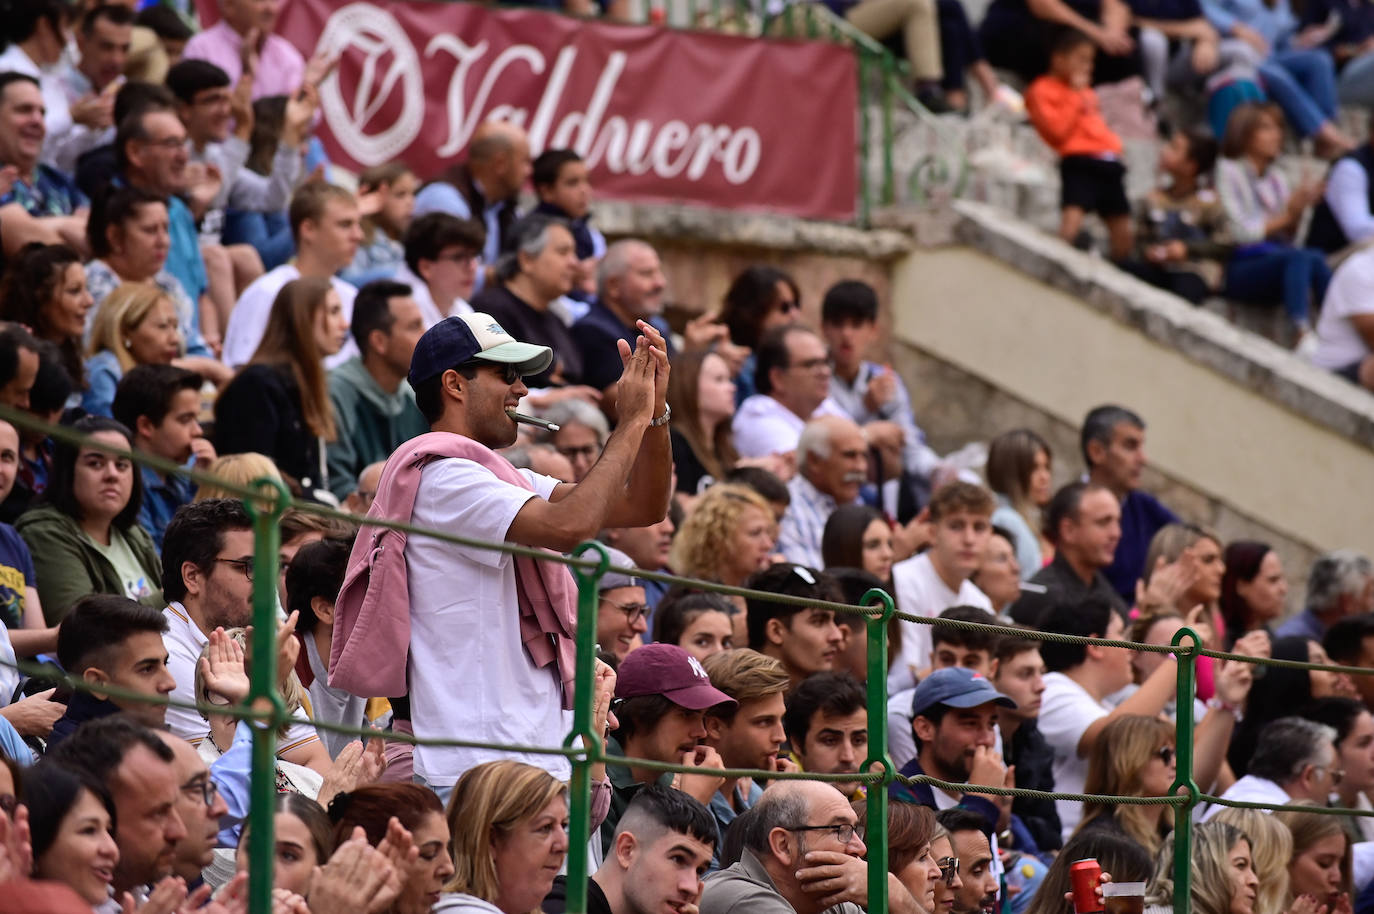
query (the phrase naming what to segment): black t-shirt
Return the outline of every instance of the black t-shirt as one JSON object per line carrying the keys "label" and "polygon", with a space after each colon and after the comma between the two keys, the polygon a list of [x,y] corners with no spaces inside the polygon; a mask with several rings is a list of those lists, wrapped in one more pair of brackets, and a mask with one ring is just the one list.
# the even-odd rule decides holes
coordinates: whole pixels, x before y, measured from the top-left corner
{"label": "black t-shirt", "polygon": [[676,491],[693,496],[699,494],[701,481],[708,476],[706,468],[697,457],[687,440],[681,433],[670,428],[670,437],[673,461],[676,472]]}
{"label": "black t-shirt", "polygon": [[539,312],[499,284],[494,282],[486,285],[472,298],[471,305],[475,311],[490,314],[515,340],[550,347],[554,353],[554,360],[549,369],[539,374],[526,377],[525,382],[530,388],[542,388],[583,383],[583,362],[581,353],[573,338],[569,327],[552,311]]}
{"label": "black t-shirt", "polygon": [[[566,875],[559,875],[555,879],[551,890],[542,903],[541,907],[544,914],[564,914],[566,907]],[[587,914],[614,914],[603,892],[595,881],[589,877],[587,895]]]}

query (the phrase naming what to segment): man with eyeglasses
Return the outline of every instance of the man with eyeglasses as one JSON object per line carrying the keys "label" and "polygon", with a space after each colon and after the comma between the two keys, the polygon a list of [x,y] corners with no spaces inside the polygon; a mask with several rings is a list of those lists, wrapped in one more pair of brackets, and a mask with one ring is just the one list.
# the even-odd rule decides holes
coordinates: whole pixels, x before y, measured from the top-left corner
{"label": "man with eyeglasses", "polygon": [[[166,529],[162,554],[164,595],[170,602],[163,612],[169,627],[164,639],[169,655],[168,666],[177,684],[171,696],[180,702],[196,702],[194,684],[201,655],[214,629],[244,627],[252,623],[252,597],[254,566],[254,528],[241,500],[224,498],[196,502],[180,508]],[[324,773],[330,765],[329,755],[311,724],[304,720],[291,724],[286,737],[277,742],[277,757]],[[205,739],[212,739],[208,723],[198,711],[169,706],[165,720],[171,732],[197,746]],[[251,728],[238,727],[232,745],[236,747]],[[283,681],[293,664],[279,662],[278,672]],[[216,748],[226,754],[232,747],[221,745]]]}
{"label": "man with eyeglasses", "polygon": [[[783,781],[769,787],[752,811],[752,826],[745,830],[740,861],[707,878],[700,905],[701,914],[859,914],[868,908],[868,864],[863,860],[867,847],[857,829],[857,816],[847,800],[827,783],[811,781]],[[892,914],[917,914],[923,910],[893,874],[888,874],[888,911]]]}
{"label": "man with eyeglasses", "polygon": [[[637,577],[610,570],[599,581],[599,598],[597,624],[597,642],[602,650],[614,654],[618,661],[623,661],[630,652],[642,645],[641,637],[647,629],[647,616],[649,611],[642,581]],[[613,548],[608,548],[611,566],[634,567],[634,563],[625,553]]]}
{"label": "man with eyeglasses", "polygon": [[397,270],[393,279],[410,287],[412,297],[421,310],[426,330],[449,316],[472,313],[473,309],[469,302],[474,292],[483,262],[482,252],[486,242],[486,232],[480,222],[443,212],[431,212],[413,217],[403,236],[404,262]]}
{"label": "man with eyeglasses", "polygon": [[983,816],[968,809],[953,807],[937,813],[937,820],[949,834],[956,861],[936,861],[942,865],[942,876],[949,883],[956,871],[960,874],[961,886],[954,893],[953,914],[982,914],[996,910],[999,882],[988,835],[989,825]]}
{"label": "man with eyeglasses", "polygon": [[[1309,802],[1319,806],[1329,805],[1331,795],[1344,778],[1335,744],[1336,730],[1325,724],[1299,717],[1282,717],[1266,725],[1260,732],[1246,773],[1221,795],[1222,799],[1281,805]],[[1202,817],[1205,822],[1223,807],[1215,803],[1207,808]]]}
{"label": "man with eyeglasses", "polygon": [[759,342],[755,378],[756,393],[743,401],[731,422],[735,445],[741,457],[750,458],[792,454],[796,449],[806,422],[820,416],[829,415],[847,418],[845,412],[828,396],[832,373],[826,344],[813,330],[799,324],[790,324],[767,331]]}
{"label": "man with eyeglasses", "polygon": [[221,826],[221,819],[230,810],[209,770],[196,749],[187,742],[165,731],[154,731],[174,755],[172,764],[179,787],[175,808],[186,829],[186,836],[177,842],[172,873],[184,879],[189,890],[194,890],[201,881],[201,871],[212,862]]}

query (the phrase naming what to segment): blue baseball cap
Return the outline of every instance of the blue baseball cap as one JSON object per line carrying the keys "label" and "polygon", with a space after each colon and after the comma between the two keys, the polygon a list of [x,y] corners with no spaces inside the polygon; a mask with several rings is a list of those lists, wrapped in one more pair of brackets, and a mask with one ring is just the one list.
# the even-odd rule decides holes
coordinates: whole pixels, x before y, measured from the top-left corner
{"label": "blue baseball cap", "polygon": [[970,708],[991,702],[1013,710],[1018,706],[1012,699],[997,691],[985,677],[967,668],[955,667],[935,670],[915,688],[910,716],[916,717],[934,705],[941,704],[956,708]]}
{"label": "blue baseball cap", "polygon": [[476,312],[446,318],[428,329],[419,340],[413,354],[408,375],[409,383],[414,386],[461,364],[474,360],[515,365],[522,375],[539,374],[552,364],[554,356],[552,348],[518,341],[511,337],[491,315]]}

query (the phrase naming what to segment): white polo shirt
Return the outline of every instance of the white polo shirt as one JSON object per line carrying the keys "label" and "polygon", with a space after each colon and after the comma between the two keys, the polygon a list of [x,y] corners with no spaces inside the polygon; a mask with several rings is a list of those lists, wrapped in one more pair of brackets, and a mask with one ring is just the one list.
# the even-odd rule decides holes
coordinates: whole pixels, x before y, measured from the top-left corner
{"label": "white polo shirt", "polygon": [[[991,601],[978,587],[968,580],[963,581],[957,591],[949,589],[935,569],[926,551],[896,564],[892,569],[894,597],[897,609],[904,613],[934,618],[946,609],[956,606],[972,606],[993,612]],[[930,626],[903,620],[901,624],[902,645],[900,653],[892,659],[887,682],[889,696],[916,686],[916,671],[930,666],[932,645]]]}
{"label": "white polo shirt", "polygon": [[[208,636],[202,633],[182,604],[173,601],[162,611],[170,627],[164,637],[164,642],[169,654],[168,666],[176,685],[170,697],[174,700],[192,702],[196,700],[194,693],[195,672],[201,653],[208,641]],[[197,746],[209,735],[209,724],[197,710],[169,707],[166,716],[166,723],[171,732]],[[290,726],[286,737],[278,740],[275,754],[279,757],[285,753],[319,739],[314,727],[303,719]]]}
{"label": "white polo shirt", "polygon": [[[1108,715],[1111,709],[1093,698],[1083,687],[1063,673],[1055,672],[1044,675],[1045,689],[1042,695],[1038,728],[1054,752],[1053,771],[1055,792],[1083,793],[1088,760],[1078,754],[1078,745],[1086,729],[1097,720]],[[1056,807],[1061,822],[1063,838],[1066,842],[1076,828],[1082,816],[1082,804],[1076,801],[1057,800]]]}

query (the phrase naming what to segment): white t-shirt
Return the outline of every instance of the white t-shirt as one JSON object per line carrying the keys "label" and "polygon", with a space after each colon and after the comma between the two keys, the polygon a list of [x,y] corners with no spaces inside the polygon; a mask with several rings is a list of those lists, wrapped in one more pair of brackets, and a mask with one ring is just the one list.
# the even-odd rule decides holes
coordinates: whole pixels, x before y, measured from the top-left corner
{"label": "white t-shirt", "polygon": [[[236,370],[251,359],[262,339],[276,296],[287,283],[300,278],[300,272],[293,262],[274,269],[255,280],[242,294],[232,309],[224,335],[222,361]],[[330,277],[331,286],[340,298],[345,319],[350,322],[357,290],[354,286],[336,277]],[[358,354],[356,344],[350,334],[340,352],[323,360],[327,369],[332,369]]]}
{"label": "white t-shirt", "polygon": [[[1086,729],[1097,720],[1108,715],[1110,710],[1091,696],[1083,687],[1061,672],[1047,673],[1037,727],[1054,751],[1053,771],[1055,792],[1083,793],[1088,760],[1078,754],[1079,743]],[[1058,800],[1056,804],[1065,842],[1073,832],[1082,818],[1081,802]]]}
{"label": "white t-shirt", "polygon": [[406,264],[402,263],[393,277],[394,281],[408,285],[411,289],[411,297],[416,303],[421,313],[426,330],[447,317],[473,313],[473,308],[466,300],[459,298],[454,301],[446,314],[442,312],[435,302],[425,281],[413,273]]}
{"label": "white t-shirt", "polygon": [[1315,330],[1318,344],[1312,355],[1313,364],[1328,370],[1337,370],[1358,362],[1370,354],[1370,349],[1349,319],[1352,315],[1374,314],[1374,247],[1351,255],[1335,272],[1323,301]]}
{"label": "white t-shirt", "polygon": [[[571,727],[572,713],[562,708],[562,688],[555,667],[536,668],[524,646],[520,632],[514,557],[500,551],[465,548],[414,534],[407,539],[406,552],[411,608],[411,631],[408,676],[413,728],[416,736],[558,747]],[[516,515],[531,497],[550,498],[559,480],[522,469],[534,492],[498,480],[489,470],[467,459],[442,459],[424,467],[412,515],[412,524],[488,541],[503,542]],[[414,769],[430,785],[449,788],[467,768],[495,759],[514,758],[545,769],[562,781],[570,776],[570,763],[563,757],[455,747],[416,746]]]}
{"label": "white t-shirt", "polygon": [[[736,449],[741,457],[752,458],[794,452],[806,421],[769,395],[755,394],[745,399],[738,409],[732,421],[732,433]],[[847,414],[828,396],[815,411],[811,418],[830,415],[848,418]]]}
{"label": "white t-shirt", "polygon": [[[172,601],[163,611],[169,627],[168,632],[164,634],[164,643],[169,653],[168,666],[176,685],[170,697],[176,701],[193,702],[197,699],[194,692],[195,671],[202,650],[209,637],[202,633],[183,605]],[[194,709],[167,707],[166,725],[173,734],[197,746],[209,736],[209,723]],[[285,738],[278,738],[275,754],[279,757],[285,753],[319,739],[314,727],[303,718],[291,725]]]}
{"label": "white t-shirt", "polygon": [[[977,586],[965,579],[957,591],[951,590],[939,576],[927,552],[898,563],[892,569],[895,602],[901,612],[932,618],[951,607],[968,605],[993,612],[991,601]],[[930,626],[903,620],[901,624],[902,649],[892,662],[887,681],[888,695],[916,687],[916,671],[930,666],[932,645]]]}

